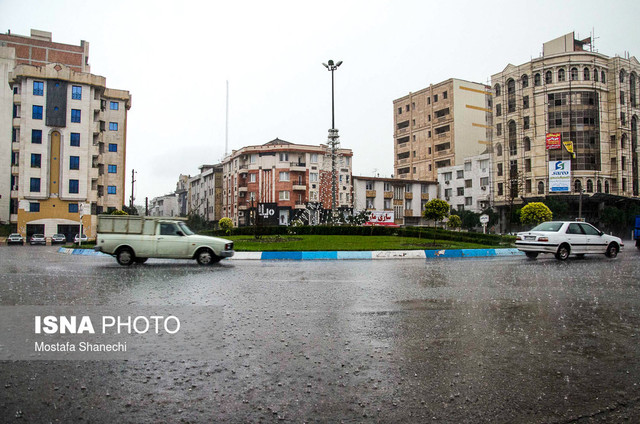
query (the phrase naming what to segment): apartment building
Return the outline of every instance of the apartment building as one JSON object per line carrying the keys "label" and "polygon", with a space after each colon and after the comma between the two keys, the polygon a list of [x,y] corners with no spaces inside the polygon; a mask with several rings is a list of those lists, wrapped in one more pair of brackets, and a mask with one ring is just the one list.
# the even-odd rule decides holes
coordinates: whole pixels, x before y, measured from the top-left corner
{"label": "apartment building", "polygon": [[176,193],[173,193],[162,196],[159,196],[152,199],[149,203],[149,216],[170,217],[174,217],[181,216],[180,213],[178,201],[178,197]]}
{"label": "apartment building", "polygon": [[421,225],[427,222],[421,217],[425,205],[430,199],[437,198],[438,190],[438,183],[434,181],[415,180],[359,176],[353,176],[354,209],[356,213],[364,210],[374,212],[384,212],[393,214],[394,224],[399,225]]}
{"label": "apartment building", "polygon": [[438,168],[464,164],[464,158],[481,154],[489,143],[491,123],[491,98],[489,88],[482,84],[456,79],[450,79],[394,100],[394,174],[397,178],[406,179],[436,181]]}
{"label": "apartment building", "polygon": [[189,178],[187,182],[188,192],[187,196],[188,200],[187,213],[197,215],[207,221],[218,221],[224,216],[222,212],[222,196],[223,188],[222,181],[223,169],[222,164],[216,164],[212,165],[202,165],[199,169],[201,173]]}
{"label": "apartment building", "polygon": [[[639,193],[638,142],[638,77],[640,65],[635,57],[610,57],[593,50],[591,39],[577,40],[573,32],[544,43],[542,56],[517,66],[511,64],[491,78],[494,97],[493,109],[495,129],[492,142],[493,188],[497,206],[554,196],[570,203],[577,210],[578,193],[585,190],[585,209],[596,215],[600,204],[637,197]],[[562,181],[558,181],[556,171],[560,166],[570,171]]]}
{"label": "apartment building", "polygon": [[438,170],[438,182],[439,190],[438,197],[448,202],[452,208],[459,210],[467,210],[472,212],[479,213],[490,207],[492,198],[491,183],[491,153],[484,153],[484,154],[466,158],[464,164],[440,168]]}
{"label": "apartment building", "polygon": [[[223,215],[231,218],[236,226],[250,225],[252,216],[257,212],[261,223],[268,225],[288,225],[293,219],[300,219],[306,222],[317,223],[332,209],[333,197],[333,180],[332,161],[326,145],[311,145],[295,144],[277,138],[262,145],[247,146],[233,152],[223,160]],[[335,170],[335,207],[342,212],[349,211],[353,208],[351,170],[353,153],[350,149],[338,149]]]}
{"label": "apartment building", "polygon": [[[131,97],[128,91],[108,88],[104,77],[88,73],[88,43],[73,47],[51,42],[51,33],[32,31],[32,37],[17,36],[8,34],[0,36],[2,75],[11,91],[2,91],[2,120],[6,122],[6,104],[11,103],[8,130],[0,135],[0,145],[9,147],[8,161],[0,165],[2,172],[10,171],[8,194],[3,181],[1,199],[9,198],[8,206],[0,203],[2,220],[15,225],[17,231],[26,236],[36,233],[43,233],[47,236],[57,233],[63,233],[70,237],[79,231],[80,219],[88,237],[95,237],[96,215],[110,210],[123,208],[124,195],[127,112],[131,106]],[[67,63],[50,62],[64,59]]]}

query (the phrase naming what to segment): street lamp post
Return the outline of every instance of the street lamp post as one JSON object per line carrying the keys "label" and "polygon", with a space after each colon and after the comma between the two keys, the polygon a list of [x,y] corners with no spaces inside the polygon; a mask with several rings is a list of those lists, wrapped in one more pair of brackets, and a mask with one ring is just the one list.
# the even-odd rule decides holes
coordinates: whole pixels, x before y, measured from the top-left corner
{"label": "street lamp post", "polygon": [[332,113],[332,126],[329,130],[328,143],[331,150],[331,161],[332,183],[332,205],[331,203],[332,215],[334,218],[337,216],[336,197],[337,176],[336,175],[336,161],[337,151],[339,144],[339,138],[338,131],[335,127],[335,114],[334,91],[334,71],[344,62],[339,61],[335,64],[333,60],[329,60],[328,63],[322,63],[331,73],[331,91]]}
{"label": "street lamp post", "polygon": [[582,203],[583,193],[585,193],[585,191],[584,189],[580,189],[579,198],[579,207],[578,216],[578,220],[581,220],[582,216]]}

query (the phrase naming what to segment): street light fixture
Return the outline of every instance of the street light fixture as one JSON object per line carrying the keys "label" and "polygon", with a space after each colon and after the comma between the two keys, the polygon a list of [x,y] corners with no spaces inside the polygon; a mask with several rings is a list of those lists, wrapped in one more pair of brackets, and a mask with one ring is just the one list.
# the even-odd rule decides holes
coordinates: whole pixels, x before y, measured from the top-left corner
{"label": "street light fixture", "polygon": [[332,176],[332,202],[331,206],[333,219],[337,216],[336,199],[336,188],[337,184],[336,167],[336,161],[337,151],[339,144],[339,138],[338,131],[335,127],[335,114],[334,91],[334,71],[344,62],[339,61],[335,64],[333,60],[329,60],[328,63],[323,63],[326,69],[331,72],[331,91],[332,113],[332,126],[329,130],[328,140],[328,144],[331,150]]}

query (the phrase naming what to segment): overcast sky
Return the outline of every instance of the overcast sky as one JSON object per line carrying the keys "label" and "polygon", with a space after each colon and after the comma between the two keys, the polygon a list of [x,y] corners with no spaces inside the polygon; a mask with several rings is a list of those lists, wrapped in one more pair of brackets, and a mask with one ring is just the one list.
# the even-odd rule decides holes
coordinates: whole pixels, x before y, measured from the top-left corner
{"label": "overcast sky", "polygon": [[604,55],[640,55],[640,4],[637,0],[527,1],[378,1],[374,0],[272,1],[70,1],[0,0],[0,31],[29,36],[31,28],[53,32],[53,41],[77,45],[84,39],[90,43],[89,59],[92,73],[106,77],[108,87],[127,90],[132,94],[132,107],[128,114],[126,200],[130,195],[130,169],[137,170],[136,204],[143,204],[145,199],[172,192],[180,174],[195,175],[200,165],[220,162],[225,151],[226,81],[229,80],[229,150],[267,142],[275,138],[302,144],[325,144],[331,123],[331,75],[321,64],[330,59],[345,61],[335,74],[336,123],[342,147],[354,150],[353,174],[389,176],[393,173],[393,100],[452,77],[483,83],[510,63],[518,65],[540,55],[543,43],[573,31],[582,39],[595,30],[595,48]]}

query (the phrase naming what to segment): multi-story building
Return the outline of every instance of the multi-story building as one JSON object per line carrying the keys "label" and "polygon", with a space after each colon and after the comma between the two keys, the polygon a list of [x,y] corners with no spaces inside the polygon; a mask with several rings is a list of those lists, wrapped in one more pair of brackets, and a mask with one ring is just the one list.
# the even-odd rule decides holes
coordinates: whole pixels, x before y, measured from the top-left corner
{"label": "multi-story building", "polygon": [[178,201],[178,197],[176,193],[173,193],[162,196],[159,196],[152,199],[149,204],[149,216],[171,217],[175,217],[180,216]]}
{"label": "multi-story building", "polygon": [[438,186],[436,181],[413,180],[393,178],[353,176],[354,208],[355,213],[365,210],[375,212],[392,212],[396,225],[418,225],[426,223],[421,215],[425,205],[430,199],[437,198]]}
{"label": "multi-story building", "polygon": [[[28,236],[34,233],[43,233],[47,236],[57,233],[63,233],[70,237],[79,231],[80,219],[87,235],[92,238],[95,234],[96,214],[115,209],[121,209],[124,202],[124,190],[127,112],[131,105],[131,97],[128,91],[106,88],[106,78],[88,73],[88,44],[84,42],[77,52],[60,53],[66,45],[51,42],[51,33],[36,32],[31,38],[5,35],[0,37],[0,42],[5,45],[0,51],[4,56],[3,76],[11,90],[11,132],[0,134],[0,142],[9,134],[10,162],[2,164],[0,168],[10,167],[9,220],[21,234]],[[70,63],[48,63],[59,59]],[[6,92],[1,101],[6,104]]]}
{"label": "multi-story building", "polygon": [[439,192],[438,197],[448,202],[452,208],[479,213],[490,207],[491,198],[491,165],[490,161],[491,157],[490,153],[483,153],[485,154],[466,158],[464,164],[440,168],[438,170],[438,176]]}
{"label": "multi-story building", "polygon": [[462,164],[466,157],[481,154],[489,143],[488,137],[491,126],[490,92],[488,87],[482,84],[455,79],[449,79],[398,99],[394,100],[394,170],[396,178],[435,181],[437,177],[437,168]]}
{"label": "multi-story building", "polygon": [[[578,40],[571,33],[543,44],[542,56],[518,66],[511,64],[491,78],[494,95],[493,176],[495,200],[498,207],[531,199],[543,199],[550,195],[577,205],[580,191],[586,191],[584,200],[588,219],[590,212],[596,214],[600,203],[638,196],[638,96],[638,77],[640,65],[635,57],[612,57],[593,51],[590,39]],[[563,183],[549,177],[557,175],[552,167],[570,167],[570,172]],[[564,146],[564,142],[572,142],[574,156]]]}
{"label": "multi-story building", "polygon": [[188,179],[187,183],[188,191],[188,214],[198,215],[206,221],[218,221],[223,217],[222,212],[222,164],[216,164],[214,165],[202,165],[200,168],[200,173]]}
{"label": "multi-story building", "polygon": [[[247,146],[233,152],[223,160],[223,215],[231,218],[237,227],[251,224],[251,212],[257,210],[262,223],[269,225],[288,225],[293,219],[300,219],[306,222],[317,223],[333,206],[333,180],[332,161],[326,145],[315,146],[290,143],[277,138],[262,145]],[[343,212],[352,210],[352,184],[351,179],[352,153],[351,149],[338,149],[335,167],[335,207]]]}
{"label": "multi-story building", "polygon": [[177,197],[178,208],[178,212],[179,216],[185,216],[188,214],[189,194],[189,182],[190,176],[181,174],[176,185],[175,193]]}

